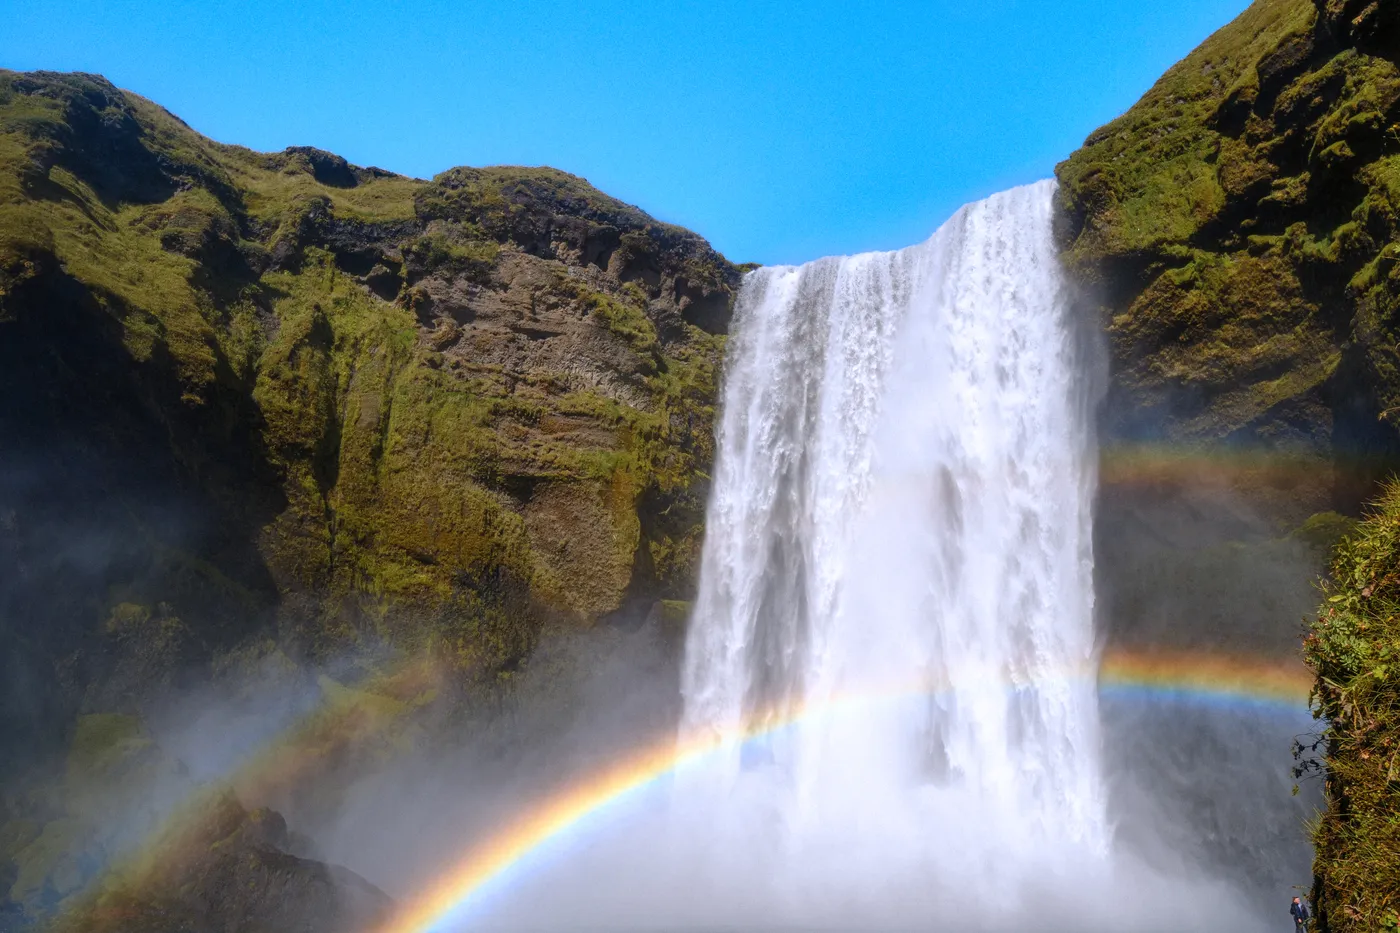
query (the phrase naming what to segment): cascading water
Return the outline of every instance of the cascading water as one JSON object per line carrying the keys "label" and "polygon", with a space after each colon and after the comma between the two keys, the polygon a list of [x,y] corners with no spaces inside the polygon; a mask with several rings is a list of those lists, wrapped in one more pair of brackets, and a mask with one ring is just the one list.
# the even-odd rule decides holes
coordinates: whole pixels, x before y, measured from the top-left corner
{"label": "cascading water", "polygon": [[[864,864],[892,875],[934,869],[945,884],[964,874],[988,894],[1009,898],[1022,875],[1108,846],[1093,671],[1091,510],[1096,481],[1088,372],[1051,237],[1053,182],[1008,191],[963,209],[925,243],[907,249],[755,271],[744,282],[728,354],[718,452],[700,585],[683,663],[684,732],[741,733],[763,717],[781,721],[803,709],[836,711],[806,716],[764,748],[763,768],[781,775],[773,812],[793,870],[812,863]],[[738,751],[713,779],[730,783],[745,779]]]}

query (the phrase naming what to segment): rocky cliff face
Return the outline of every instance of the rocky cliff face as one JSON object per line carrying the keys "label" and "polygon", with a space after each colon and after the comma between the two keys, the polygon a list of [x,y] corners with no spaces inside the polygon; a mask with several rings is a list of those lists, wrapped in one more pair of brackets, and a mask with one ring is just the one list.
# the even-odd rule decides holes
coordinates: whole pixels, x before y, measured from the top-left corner
{"label": "rocky cliff face", "polygon": [[[0,72],[0,396],[0,561],[15,572],[0,576],[0,739],[8,782],[20,763],[65,754],[79,714],[138,715],[171,691],[272,658],[305,669],[332,662],[370,672],[409,657],[440,697],[510,676],[548,626],[588,626],[605,619],[640,620],[657,600],[685,599],[693,582],[711,448],[716,369],[740,272],[698,237],[606,196],[581,179],[546,168],[454,169],[426,182],[358,166],[315,148],[264,154],[208,141],[158,106],[87,75]],[[11,886],[40,856],[28,839],[1,849]],[[28,919],[55,899],[19,892],[10,905]],[[9,800],[21,823],[37,808]]]}
{"label": "rocky cliff face", "polygon": [[1134,109],[1091,135],[1084,147],[1059,167],[1066,257],[1099,304],[1110,339],[1112,364],[1107,427],[1111,441],[1248,446],[1309,458],[1340,468],[1328,493],[1338,505],[1353,507],[1375,477],[1364,461],[1392,463],[1398,446],[1394,426],[1400,394],[1394,351],[1399,274],[1394,263],[1400,213],[1400,71],[1396,65],[1396,14],[1393,4],[1260,0],[1165,75]]}
{"label": "rocky cliff face", "polygon": [[1059,166],[1063,255],[1107,337],[1107,395],[1103,418],[1102,591],[1107,625],[1129,640],[1156,643],[1198,640],[1296,658],[1299,619],[1315,600],[1311,587],[1331,543],[1400,460],[1400,381],[1394,363],[1400,277],[1391,258],[1400,224],[1400,89],[1394,4],[1315,3],[1310,0],[1259,0],[1170,71],[1126,114],[1091,134],[1084,147]]}
{"label": "rocky cliff face", "polygon": [[[1060,166],[1063,255],[1106,331],[1108,361],[1103,500],[1099,521],[1101,611],[1112,638],[1140,644],[1192,645],[1274,656],[1282,663],[1297,663],[1302,617],[1313,614],[1328,552],[1356,516],[1400,463],[1400,356],[1400,22],[1400,4],[1388,0],[1260,0],[1173,68],[1125,115],[1092,134],[1083,148]],[[1387,557],[1377,518],[1354,533],[1365,541],[1338,557],[1345,617],[1329,606],[1308,648],[1329,719],[1329,809],[1316,835],[1317,904],[1325,930],[1383,929],[1394,844],[1375,817],[1400,805],[1383,780],[1346,784],[1368,769],[1366,742],[1387,740],[1389,726],[1335,731],[1338,714],[1359,709],[1332,688],[1354,689],[1390,649],[1389,626],[1366,625],[1373,582]],[[1367,687],[1366,704],[1384,709],[1383,703]]]}

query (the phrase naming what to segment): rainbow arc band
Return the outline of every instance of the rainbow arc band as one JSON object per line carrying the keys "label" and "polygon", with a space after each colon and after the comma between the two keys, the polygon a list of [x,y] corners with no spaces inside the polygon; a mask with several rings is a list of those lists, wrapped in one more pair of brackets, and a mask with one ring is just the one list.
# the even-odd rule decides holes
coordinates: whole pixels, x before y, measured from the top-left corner
{"label": "rainbow arc band", "polygon": [[[940,688],[926,684],[902,689],[885,688],[875,692],[846,696],[785,715],[766,715],[731,736],[707,736],[680,742],[669,738],[558,793],[470,850],[460,861],[412,900],[380,933],[432,933],[446,926],[485,885],[502,877],[554,839],[598,811],[726,748],[731,750],[798,723],[850,709],[862,703],[940,693]],[[1312,683],[1300,664],[1197,653],[1152,651],[1148,652],[1114,652],[1104,657],[1097,671],[1099,692],[1231,707],[1306,712]],[[1095,672],[1087,666],[1069,677],[1092,679]]]}

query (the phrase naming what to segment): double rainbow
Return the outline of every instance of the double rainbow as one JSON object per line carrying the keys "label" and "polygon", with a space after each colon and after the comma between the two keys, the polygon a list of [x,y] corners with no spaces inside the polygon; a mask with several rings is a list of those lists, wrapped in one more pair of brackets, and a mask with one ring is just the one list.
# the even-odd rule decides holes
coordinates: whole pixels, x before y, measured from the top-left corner
{"label": "double rainbow", "polygon": [[[940,692],[923,684],[919,689],[886,689],[798,710],[794,715],[765,717],[757,724],[730,737],[705,736],[685,743],[668,738],[558,793],[478,845],[409,903],[381,933],[430,933],[448,924],[488,884],[502,878],[548,844],[594,814],[723,749],[733,749],[793,725],[871,701]],[[1197,653],[1191,652],[1114,652],[1105,657],[1098,671],[1098,688],[1104,694],[1239,708],[1297,712],[1306,712],[1311,683],[1301,665]]]}

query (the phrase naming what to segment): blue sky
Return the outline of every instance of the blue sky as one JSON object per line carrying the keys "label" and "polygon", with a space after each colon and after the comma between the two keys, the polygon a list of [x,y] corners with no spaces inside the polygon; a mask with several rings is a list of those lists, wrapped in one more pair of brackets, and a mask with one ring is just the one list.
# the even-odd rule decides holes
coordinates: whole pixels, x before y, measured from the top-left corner
{"label": "blue sky", "polygon": [[360,0],[251,0],[244,2],[6,0],[0,66],[91,71],[159,102],[210,137],[267,151],[305,143],[340,153],[353,162],[426,177],[457,164],[549,164],[583,176],[607,192],[702,233],[734,261],[799,262],[829,254],[900,247],[924,239],[961,203],[1047,175],[1092,129],[1128,108],[1159,74],[1246,6],[1245,0],[955,0],[777,3],[712,0],[367,3]]}

